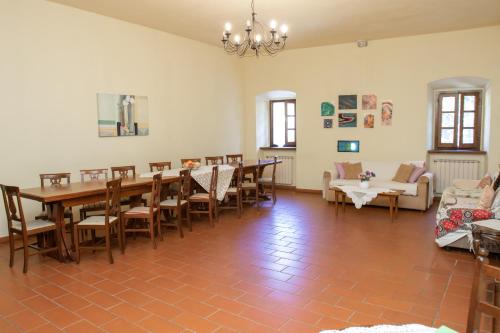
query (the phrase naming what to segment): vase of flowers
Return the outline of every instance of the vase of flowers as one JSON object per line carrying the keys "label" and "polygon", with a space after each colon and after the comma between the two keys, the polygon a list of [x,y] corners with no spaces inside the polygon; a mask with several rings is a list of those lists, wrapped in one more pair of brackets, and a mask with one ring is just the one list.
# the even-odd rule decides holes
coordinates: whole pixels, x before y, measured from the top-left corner
{"label": "vase of flowers", "polygon": [[360,188],[366,189],[370,187],[370,180],[371,178],[376,176],[374,172],[367,170],[366,172],[359,174],[358,178],[360,179]]}

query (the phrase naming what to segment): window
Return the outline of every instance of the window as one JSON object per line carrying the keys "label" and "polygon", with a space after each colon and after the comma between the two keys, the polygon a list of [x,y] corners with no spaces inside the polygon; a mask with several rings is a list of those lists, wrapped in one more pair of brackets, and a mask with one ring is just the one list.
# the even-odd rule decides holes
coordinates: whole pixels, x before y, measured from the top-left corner
{"label": "window", "polygon": [[270,101],[270,141],[271,147],[296,147],[296,101],[292,99],[290,100],[280,100]]}
{"label": "window", "polygon": [[436,117],[435,146],[436,149],[467,150],[480,150],[481,142],[481,111],[482,107],[481,102],[481,92],[477,91],[458,91],[456,92],[445,92],[439,93],[438,98]]}

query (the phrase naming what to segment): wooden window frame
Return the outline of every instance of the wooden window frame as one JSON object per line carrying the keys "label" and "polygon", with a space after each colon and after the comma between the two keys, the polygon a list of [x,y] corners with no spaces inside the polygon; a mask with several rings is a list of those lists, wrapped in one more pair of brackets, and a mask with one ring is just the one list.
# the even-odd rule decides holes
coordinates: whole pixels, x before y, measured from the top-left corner
{"label": "wooden window frame", "polygon": [[[464,91],[456,90],[458,91],[439,92],[437,100],[437,109],[435,113],[435,135],[434,150],[464,150],[479,151],[481,147],[482,115],[482,91]],[[464,102],[465,96],[475,96],[475,110],[474,127],[463,127],[464,117],[464,113],[469,111],[464,111]],[[455,111],[451,112],[442,112],[442,99],[445,97],[455,97]],[[453,143],[441,143],[441,129],[454,129]],[[454,127],[442,127],[441,125],[443,113],[454,113]],[[474,143],[470,144],[463,144],[463,129],[474,129]]]}
{"label": "wooden window frame", "polygon": [[[280,100],[273,100],[269,101],[269,107],[270,113],[269,111],[270,121],[270,147],[277,147],[273,141],[273,126],[274,128],[273,119],[273,107],[274,103],[278,103],[283,102],[285,105],[285,145],[282,147],[296,147],[297,137],[297,132],[296,130],[297,126],[296,117],[297,113],[296,104],[296,99],[282,99]],[[288,104],[294,104],[294,114],[293,118],[295,119],[295,128],[291,129],[288,126],[288,117],[293,117],[288,115]],[[292,129],[295,133],[295,141],[288,141],[288,131]]]}

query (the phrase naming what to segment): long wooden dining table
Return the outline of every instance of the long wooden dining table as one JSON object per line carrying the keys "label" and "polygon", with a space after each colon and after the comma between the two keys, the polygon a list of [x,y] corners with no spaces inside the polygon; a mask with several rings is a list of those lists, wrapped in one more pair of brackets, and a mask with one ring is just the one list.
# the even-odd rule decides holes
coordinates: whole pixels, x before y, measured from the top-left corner
{"label": "long wooden dining table", "polygon": [[[62,262],[65,259],[72,259],[71,248],[67,246],[65,227],[64,212],[66,208],[103,201],[105,200],[106,192],[106,180],[101,180],[97,181],[93,181],[65,184],[61,184],[54,186],[28,188],[19,190],[22,198],[38,201],[46,205],[49,217],[56,225],[57,229],[56,235],[59,245],[59,258]],[[151,192],[152,184],[152,178],[135,177],[123,179],[121,189],[121,197],[140,198],[143,194]],[[244,174],[249,174],[260,175],[265,167],[274,163],[274,160],[260,160],[260,164],[257,160],[243,161]],[[179,181],[179,176],[162,176],[162,184],[169,184]],[[239,163],[233,163],[229,165],[237,167]]]}
{"label": "long wooden dining table", "polygon": [[[48,209],[49,218],[56,224],[57,230],[56,235],[59,245],[59,258],[61,261],[65,258],[72,259],[70,247],[66,246],[64,212],[66,208],[72,207],[80,205],[104,201],[106,196],[106,181],[104,180],[65,184],[54,186],[29,188],[20,190],[21,197],[38,201],[45,204]],[[140,198],[142,194],[151,192],[152,186],[152,178],[137,178],[131,178],[123,179],[121,189],[121,197]],[[175,183],[180,178],[177,176],[163,177],[163,184]]]}

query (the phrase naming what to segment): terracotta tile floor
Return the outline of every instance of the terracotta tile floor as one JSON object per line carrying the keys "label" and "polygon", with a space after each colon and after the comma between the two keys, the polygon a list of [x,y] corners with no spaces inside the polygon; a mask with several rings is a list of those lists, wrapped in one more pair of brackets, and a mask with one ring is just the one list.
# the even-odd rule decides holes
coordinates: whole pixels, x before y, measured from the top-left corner
{"label": "terracotta tile floor", "polygon": [[187,231],[184,239],[179,239],[176,230],[169,231],[166,238],[155,252],[146,238],[130,239],[125,256],[114,250],[115,264],[109,266],[103,254],[83,253],[81,264],[62,264],[50,258],[33,258],[27,276],[22,273],[22,256],[18,253],[14,269],[8,269],[8,250],[6,244],[0,245],[0,332],[7,332],[181,332],[311,332],[354,325],[413,322],[436,326],[443,323],[460,331],[464,331],[474,258],[466,252],[439,250],[433,242],[434,210],[424,213],[402,210],[396,223],[390,224],[387,209],[365,207],[359,211],[348,205],[346,214],[334,218],[334,205],[328,205],[317,195],[279,192],[279,200],[273,209],[268,202],[262,209],[246,208],[242,220],[232,212],[224,210],[216,227],[212,230],[205,219],[195,220],[193,233]]}

